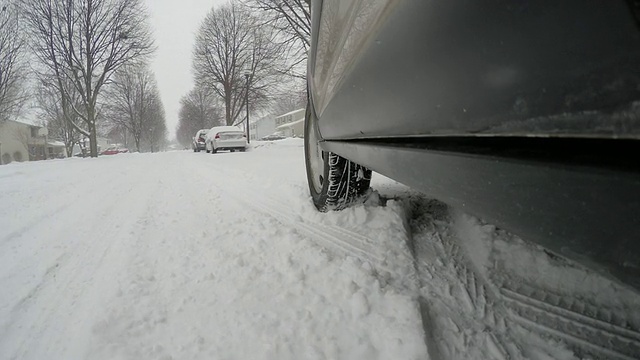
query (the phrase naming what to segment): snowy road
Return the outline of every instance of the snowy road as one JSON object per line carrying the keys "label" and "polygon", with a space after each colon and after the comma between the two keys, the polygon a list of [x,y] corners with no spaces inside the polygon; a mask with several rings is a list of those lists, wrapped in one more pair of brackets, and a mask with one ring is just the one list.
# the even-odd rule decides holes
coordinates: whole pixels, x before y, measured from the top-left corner
{"label": "snowy road", "polygon": [[[19,164],[0,167],[0,285],[0,359],[323,359],[426,358],[426,349],[413,289],[381,285],[379,271],[397,272],[389,279],[411,270],[411,261],[391,261],[407,255],[405,231],[397,208],[359,208],[339,216],[315,214],[306,194],[300,142],[295,140],[282,145],[246,153],[196,154],[187,151],[157,154],[134,154],[109,157]],[[335,251],[325,251],[317,242],[323,239],[346,254],[353,253],[379,263],[378,270],[354,256],[334,256]],[[380,248],[367,243],[378,239],[393,239],[390,255],[381,255]]]}
{"label": "snowy road", "polygon": [[397,199],[384,202],[374,191],[365,204],[336,213],[318,214],[311,204],[306,187],[301,139],[256,144],[251,152],[210,154],[184,151],[155,154],[125,154],[95,159],[71,159],[0,166],[0,359],[530,359],[534,360],[594,358],[611,359],[640,359],[640,295],[479,220],[446,207],[383,177],[374,177],[373,185],[383,197]]}

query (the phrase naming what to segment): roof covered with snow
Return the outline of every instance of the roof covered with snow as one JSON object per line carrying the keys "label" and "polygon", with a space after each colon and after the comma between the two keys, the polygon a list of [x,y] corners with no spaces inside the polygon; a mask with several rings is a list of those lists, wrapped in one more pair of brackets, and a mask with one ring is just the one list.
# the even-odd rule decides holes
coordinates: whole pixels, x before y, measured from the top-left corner
{"label": "roof covered with snow", "polygon": [[56,147],[65,147],[65,144],[63,142],[59,141],[50,141],[49,140],[48,145]]}
{"label": "roof covered with snow", "polygon": [[284,114],[277,116],[278,118],[281,117],[282,117],[294,114],[298,112],[305,111],[305,109],[303,108],[295,110],[294,110]]}
{"label": "roof covered with snow", "polygon": [[281,129],[290,128],[298,124],[303,123],[305,119],[303,118],[295,121],[278,126],[277,129]]}
{"label": "roof covered with snow", "polygon": [[31,126],[42,127],[42,125],[39,125],[34,122],[36,121],[25,119],[16,119],[14,120],[7,120],[7,121],[16,123],[21,124],[27,126]]}
{"label": "roof covered with snow", "polygon": [[244,133],[244,131],[238,127],[236,126],[218,126],[210,129],[207,133],[207,134],[206,138],[209,139],[219,133],[224,132],[240,132]]}

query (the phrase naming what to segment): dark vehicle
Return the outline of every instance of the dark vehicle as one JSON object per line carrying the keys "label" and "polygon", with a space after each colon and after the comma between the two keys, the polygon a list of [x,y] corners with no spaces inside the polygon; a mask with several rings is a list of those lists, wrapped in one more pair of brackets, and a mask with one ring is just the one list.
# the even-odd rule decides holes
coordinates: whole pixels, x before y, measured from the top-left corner
{"label": "dark vehicle", "polygon": [[205,142],[206,135],[209,129],[202,129],[197,131],[193,139],[192,144],[192,148],[194,152],[198,152],[206,149]]}
{"label": "dark vehicle", "polygon": [[341,209],[368,189],[372,169],[449,204],[509,230],[558,254],[640,290],[640,75],[639,2],[621,0],[509,1],[361,1],[312,0],[312,42],[309,56],[308,81],[309,97],[305,128],[305,154],[310,193],[319,210]]}

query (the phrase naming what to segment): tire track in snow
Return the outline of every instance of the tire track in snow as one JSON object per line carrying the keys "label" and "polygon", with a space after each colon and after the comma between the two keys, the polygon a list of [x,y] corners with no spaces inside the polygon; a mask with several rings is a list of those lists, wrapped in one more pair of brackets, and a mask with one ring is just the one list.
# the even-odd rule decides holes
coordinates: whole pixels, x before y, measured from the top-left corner
{"label": "tire track in snow", "polygon": [[[42,245],[35,243],[44,234],[49,238],[54,238],[62,233],[68,233],[69,224],[51,223],[50,219],[71,219],[74,224],[82,224],[81,219],[89,215],[79,212],[76,206],[91,198],[94,204],[98,205],[112,200],[110,193],[118,191],[118,185],[110,182],[108,178],[99,178],[93,185],[105,189],[100,198],[95,198],[96,194],[94,190],[89,188],[82,188],[79,192],[77,189],[69,190],[74,185],[72,181],[66,182],[62,179],[52,194],[48,187],[45,193],[34,193],[28,202],[22,201],[22,207],[12,209],[12,216],[17,216],[24,213],[29,213],[30,217],[35,219],[24,225],[19,225],[17,229],[13,229],[0,240],[0,262],[6,264],[13,264],[11,270],[5,272],[3,280],[7,277],[16,275],[24,271],[30,262],[25,259],[12,256],[19,249],[24,250],[25,247],[32,247],[31,251],[19,251],[31,259],[40,252],[46,249],[47,244]],[[20,194],[26,191],[32,194],[31,190],[21,189]],[[21,186],[28,189],[30,184],[27,183]]]}
{"label": "tire track in snow", "polygon": [[[194,221],[184,221],[184,217],[192,216],[186,210],[189,206],[181,206],[191,200],[186,197],[178,208],[178,212],[166,211],[161,204],[154,201],[154,197],[164,199],[167,191],[172,191],[166,188],[155,186],[151,179],[158,181],[168,166],[160,170],[144,175],[133,172],[126,175],[138,182],[132,189],[137,194],[128,194],[124,192],[108,193],[107,189],[101,189],[96,192],[113,197],[107,201],[96,200],[99,204],[84,205],[87,214],[73,221],[58,217],[45,221],[52,225],[55,219],[64,223],[56,227],[59,231],[49,236],[56,237],[66,236],[62,226],[71,227],[66,231],[86,240],[70,242],[62,238],[57,239],[59,244],[69,253],[69,257],[60,259],[60,267],[49,274],[58,278],[57,284],[54,280],[45,281],[33,297],[20,307],[23,312],[17,315],[21,316],[19,325],[25,324],[23,328],[13,327],[9,338],[3,336],[0,340],[0,358],[57,358],[61,359],[100,358],[99,354],[93,352],[95,341],[101,340],[101,325],[111,326],[110,318],[99,324],[94,324],[96,318],[101,318],[101,313],[105,310],[131,306],[138,318],[133,320],[130,312],[126,311],[122,313],[123,317],[114,320],[122,320],[121,325],[128,326],[138,326],[133,330],[137,335],[129,337],[125,331],[112,333],[119,339],[115,346],[123,345],[127,346],[131,356],[114,349],[114,344],[103,342],[107,345],[105,358],[111,359],[118,358],[168,358],[168,353],[177,358],[187,359],[224,357],[224,351],[228,349],[248,349],[255,348],[257,343],[246,343],[245,335],[253,331],[243,331],[242,327],[234,329],[236,319],[234,313],[224,314],[223,318],[230,327],[226,328],[218,323],[208,321],[213,318],[205,312],[214,310],[210,304],[217,304],[219,313],[224,313],[227,300],[215,302],[203,301],[210,296],[218,296],[205,289],[211,285],[206,283],[186,287],[179,283],[173,287],[159,281],[154,282],[144,276],[151,274],[158,280],[169,280],[161,276],[171,276],[164,267],[170,258],[170,252],[183,250],[188,253],[196,253],[201,256],[194,260],[210,266],[211,258],[206,258],[220,250],[216,248],[215,237],[204,238],[202,227],[216,227],[220,224],[229,226],[230,232],[220,231],[220,236],[225,238],[224,244],[226,247],[216,259],[220,260],[237,257],[240,262],[253,260],[236,251],[237,245],[236,238],[240,238],[248,244],[253,244],[256,237],[263,237],[262,229],[275,230],[259,240],[259,247],[248,247],[252,256],[260,256],[262,250],[272,249],[274,244],[268,240],[284,240],[275,248],[282,251],[271,251],[272,257],[264,261],[282,261],[279,277],[261,273],[259,268],[253,268],[244,264],[229,263],[228,270],[232,270],[239,266],[243,267],[242,275],[238,279],[246,278],[256,280],[246,284],[278,290],[279,286],[272,283],[282,278],[285,286],[289,283],[299,285],[291,290],[290,295],[297,296],[300,289],[312,293],[307,297],[301,297],[298,306],[300,313],[289,314],[291,302],[285,298],[271,303],[278,306],[273,321],[280,323],[277,327],[263,320],[266,328],[259,330],[270,336],[273,331],[281,342],[275,346],[285,346],[284,353],[298,351],[294,349],[286,349],[287,345],[292,348],[307,345],[307,340],[321,350],[311,354],[319,358],[322,350],[327,354],[336,353],[340,349],[334,344],[347,342],[342,356],[324,356],[336,358],[344,357],[353,358],[358,354],[352,351],[358,349],[363,341],[367,351],[376,347],[366,343],[372,342],[377,346],[379,341],[380,349],[388,348],[384,341],[388,338],[381,339],[375,335],[385,334],[385,329],[397,327],[391,334],[403,334],[404,338],[389,338],[389,346],[400,347],[403,340],[408,341],[410,348],[412,343],[420,344],[419,338],[412,341],[406,339],[419,332],[415,325],[415,332],[408,333],[404,326],[409,325],[412,330],[414,323],[410,321],[394,324],[393,318],[400,311],[407,312],[409,318],[415,315],[410,298],[403,296],[407,302],[402,302],[400,308],[385,305],[398,304],[397,299],[392,302],[380,302],[380,309],[370,316],[369,320],[383,326],[372,326],[370,331],[362,326],[355,326],[363,323],[361,318],[368,311],[372,311],[374,304],[348,303],[360,292],[355,287],[351,290],[352,277],[348,269],[362,269],[362,275],[372,282],[368,287],[375,288],[378,282],[370,273],[370,268],[356,261],[337,259],[333,261],[311,242],[295,233],[290,226],[280,230],[278,215],[263,216],[261,211],[246,207],[243,203],[219,190],[212,193],[221,194],[221,202],[217,203],[217,199],[200,193],[205,186],[212,187],[207,181],[185,182],[180,181],[180,176],[194,176],[198,171],[175,175],[171,174],[171,180],[175,179],[176,186],[190,186],[189,191],[185,192],[186,196],[206,200],[194,202],[204,216],[193,216]],[[148,328],[161,320],[163,308],[175,304],[169,296],[164,296],[167,292],[179,300],[186,300],[189,295],[200,296],[202,300],[190,305],[191,317],[177,316],[169,320],[169,327]],[[185,248],[180,243],[181,237],[169,238],[162,229],[175,230],[174,224],[164,228],[163,222],[177,220],[180,225],[180,229],[189,234],[203,235],[200,239],[191,239],[191,245]],[[318,310],[318,319],[304,332],[291,327],[292,321],[306,321],[304,309],[315,301],[319,301],[314,305]],[[326,309],[335,310],[330,318],[319,304],[331,305],[331,294],[344,293],[347,303],[341,304],[340,309]],[[320,274],[325,275],[327,283],[322,286],[307,288],[303,278],[297,276],[307,274],[312,278]],[[309,272],[296,256],[311,254],[321,261]],[[271,356],[267,353],[258,354],[254,351],[246,351],[256,356],[239,356],[243,358],[285,358],[278,355],[280,350],[275,349]],[[161,235],[166,242],[176,241],[171,248],[159,250],[162,242],[145,242]],[[183,342],[190,332],[197,330],[197,326],[209,332],[195,335],[204,335],[198,338],[194,336],[193,343]],[[140,281],[137,288],[123,288],[124,296],[117,293],[120,279],[125,286],[130,284],[126,280]],[[214,347],[202,342],[207,336],[212,337],[219,336]],[[256,299],[255,315],[264,310],[260,299]],[[343,323],[349,323],[348,333],[337,333],[331,330],[344,328]],[[335,289],[336,280],[343,277],[345,289]],[[226,284],[228,289],[235,289],[238,285],[242,285],[241,281],[234,281]],[[258,215],[263,226],[251,226],[250,222]],[[218,209],[224,214],[224,222],[215,222]],[[204,277],[210,274],[200,273],[201,277],[189,279],[190,283],[201,279],[215,281]],[[289,358],[309,358],[309,353],[302,350],[297,353],[302,355]],[[233,336],[221,336],[214,331],[217,324],[221,327],[220,331]],[[174,343],[173,349],[170,344],[165,351],[154,345]],[[113,168],[95,175],[108,177]],[[146,211],[159,211],[161,216],[153,217]],[[271,298],[277,298],[278,293],[264,291]],[[193,267],[194,272],[185,275],[196,275],[194,267],[200,265],[194,262],[188,265]],[[360,320],[349,319],[342,314],[357,316]],[[232,292],[229,302],[239,299]],[[384,299],[381,294],[375,294],[371,291],[379,301]],[[251,231],[245,232],[244,223],[249,224]],[[282,209],[287,215],[292,215],[291,209]],[[224,280],[235,280],[236,276],[226,276]],[[261,337],[254,333],[252,338],[261,341]],[[183,265],[191,259],[178,259]],[[240,306],[236,308],[235,315],[244,309]],[[172,170],[182,171],[181,167],[172,167]],[[159,262],[153,255],[162,255]],[[167,311],[180,310],[173,306]],[[140,168],[148,169],[141,161]],[[196,322],[210,322],[204,326]],[[420,357],[399,356],[403,358],[418,358]],[[114,179],[114,184],[124,182]],[[174,269],[181,269],[174,262]],[[136,313],[137,309],[148,310]],[[298,252],[287,252],[295,248]],[[382,356],[382,358],[393,358],[393,356]],[[174,199],[166,204],[173,205]],[[308,282],[318,284],[319,280]],[[384,318],[378,320],[378,313]],[[325,267],[323,263],[333,263]],[[324,274],[323,270],[327,269],[331,270]],[[111,178],[121,179],[119,175]],[[232,183],[224,188],[233,187]],[[134,320],[143,320],[137,324]],[[145,157],[145,162],[152,157]],[[153,273],[160,271],[160,276]],[[349,305],[359,308],[354,310]],[[115,325],[115,330],[122,329]],[[296,339],[294,344],[289,339]],[[288,264],[286,260],[294,260]],[[362,300],[359,296],[354,300]],[[268,352],[270,347],[264,346]],[[146,253],[150,248],[152,253]],[[244,291],[252,290],[247,287]],[[31,263],[38,261],[31,259]]]}
{"label": "tire track in snow", "polygon": [[[7,339],[9,334],[15,335],[16,324],[20,323],[21,328],[28,329],[17,344],[13,358],[27,358],[32,351],[41,351],[48,338],[52,342],[47,334],[56,333],[64,333],[67,316],[75,312],[74,305],[83,301],[78,301],[92,284],[95,275],[100,269],[113,243],[105,242],[94,242],[75,250],[73,255],[67,253],[66,260],[58,265],[54,274],[59,274],[61,278],[65,279],[65,283],[60,283],[52,276],[42,278],[39,285],[34,288],[28,296],[12,309],[10,318],[5,327],[4,334],[0,334],[0,338]],[[28,344],[35,339],[40,339],[38,347],[33,348]],[[96,230],[103,233],[110,231],[97,225]],[[116,206],[110,206],[105,213],[109,213]],[[126,221],[125,217],[118,220]],[[94,239],[87,238],[88,242]],[[53,326],[57,331],[51,330]]]}
{"label": "tire track in snow", "polygon": [[50,208],[36,216],[33,217],[30,221],[0,238],[0,246],[2,247],[10,245],[12,241],[16,241],[20,237],[28,231],[32,231],[36,228],[42,227],[46,220],[53,216],[57,216],[61,213],[68,212],[68,209],[72,206],[71,202],[52,208],[51,210]]}
{"label": "tire track in snow", "polygon": [[[638,294],[582,267],[494,227],[480,224],[476,219],[464,216],[457,219],[462,242],[468,254],[485,271],[479,272],[493,293],[497,295],[507,310],[506,317],[522,330],[565,345],[569,351],[582,358],[621,359],[640,359],[640,339]],[[482,255],[473,257],[474,252]]]}
{"label": "tire track in snow", "polygon": [[[251,189],[248,183],[240,184],[234,183],[244,190],[242,194],[231,188],[226,187],[215,181],[210,184],[216,186],[225,195],[236,199],[262,214],[273,218],[285,225],[295,229],[311,239],[324,248],[357,258],[363,261],[369,262],[377,269],[393,274],[396,270],[387,263],[387,258],[381,244],[373,239],[363,236],[353,231],[337,226],[320,223],[315,219],[307,219],[300,214],[292,213],[289,207],[282,202],[264,193],[260,193]],[[223,178],[244,179],[253,177],[248,172],[234,171],[224,168],[219,168],[219,176]]]}
{"label": "tire track in snow", "polygon": [[[60,213],[51,213],[46,205],[38,209],[45,214],[43,220],[32,228],[26,229],[17,236],[11,249],[4,248],[0,257],[4,266],[1,280],[5,287],[5,293],[0,296],[0,312],[7,313],[5,324],[0,323],[0,336],[3,328],[10,327],[18,309],[16,299],[24,306],[29,306],[31,301],[37,297],[39,291],[47,284],[47,280],[55,280],[57,274],[61,269],[65,269],[68,261],[82,249],[87,239],[76,232],[69,235],[70,229],[76,229],[84,227],[86,222],[92,222],[93,216],[87,213],[79,214],[74,212],[74,205],[88,194],[80,191],[76,197],[63,197],[66,202],[62,205],[66,210]],[[109,203],[113,198],[107,190],[102,197],[95,199],[97,204]],[[111,208],[107,207],[102,210],[104,214],[108,214]],[[24,274],[34,274],[25,281]],[[115,186],[106,188],[112,191],[117,190]],[[58,239],[65,239],[63,243],[58,243]],[[18,209],[18,214],[27,210]],[[64,218],[64,223],[58,220]],[[73,219],[70,223],[67,219]]]}
{"label": "tire track in snow", "polygon": [[[639,358],[635,333],[623,332],[623,327],[615,325],[614,316],[608,322],[593,318],[584,318],[578,321],[575,316],[585,312],[567,313],[557,309],[555,313],[548,303],[539,303],[523,294],[511,294],[504,284],[483,277],[456,244],[457,239],[447,237],[447,229],[442,229],[428,241],[440,243],[427,250],[438,254],[428,261],[418,259],[422,274],[429,274],[423,279],[425,283],[446,279],[442,284],[442,294],[448,293],[453,299],[432,299],[422,301],[430,296],[429,292],[423,293],[421,304],[426,315],[424,322],[428,329],[432,322],[443,321],[433,331],[443,330],[452,335],[448,339],[432,338],[427,341],[432,349],[441,341],[448,342],[442,351],[433,351],[432,359],[467,358],[522,359],[527,358],[521,347],[531,349],[549,347],[549,357],[555,351],[567,351],[560,345],[551,346],[547,339],[551,337],[567,345],[578,354],[599,358],[626,359]],[[350,239],[340,231],[329,233],[316,224],[310,230],[300,227],[307,219],[293,212],[287,204],[255,189],[255,182],[250,189],[248,179],[259,180],[257,176],[247,171],[236,171],[220,166],[219,177],[237,180],[237,188],[225,187],[215,177],[213,184],[226,194],[239,200],[260,213],[268,215],[308,236],[321,246],[377,264],[384,261],[384,254],[378,257],[357,245],[362,242],[375,246],[373,239]],[[431,308],[446,309],[450,316],[448,321],[428,316]],[[596,344],[588,343],[587,338],[597,338]],[[553,330],[553,326],[559,326],[563,331]],[[470,348],[480,353],[468,352]],[[290,186],[290,180],[282,182]],[[239,195],[237,189],[243,189]],[[345,238],[349,239],[345,247]],[[571,335],[577,332],[581,336]]]}
{"label": "tire track in snow", "polygon": [[441,360],[455,358],[477,358],[503,360],[510,359],[524,359],[515,341],[509,334],[510,325],[503,315],[506,311],[500,300],[482,280],[478,278],[460,252],[460,248],[449,239],[444,228],[437,231],[420,235],[416,245],[417,268],[421,281],[421,310],[425,319],[424,323],[428,346],[432,360]]}
{"label": "tire track in snow", "polygon": [[[97,286],[104,291],[104,284],[95,283],[96,278],[107,278],[107,276],[97,276],[102,271],[112,271],[104,268],[106,258],[115,246],[119,246],[126,237],[131,214],[143,214],[144,201],[138,202],[134,201],[127,212],[116,211],[121,207],[120,198],[114,195],[120,192],[105,190],[102,201],[94,199],[95,204],[100,206],[83,218],[56,228],[57,232],[49,233],[47,238],[60,239],[71,228],[81,232],[74,235],[79,239],[72,248],[67,248],[62,262],[58,262],[54,272],[45,274],[27,297],[23,298],[11,311],[0,335],[0,358],[24,358],[39,354],[38,358],[45,356],[52,347],[60,346],[55,336],[69,332],[69,328],[76,332],[82,331],[74,328],[69,322],[80,313],[91,311],[85,307],[91,303],[80,299]],[[144,182],[128,183],[132,186],[127,189],[138,194],[137,199],[150,197],[153,193],[151,188],[145,186]],[[55,281],[55,274],[66,280],[62,283]],[[113,183],[112,190],[124,184]],[[33,339],[37,339],[38,346],[32,346]],[[20,328],[15,327],[20,322]],[[87,336],[86,332],[81,336]]]}
{"label": "tire track in snow", "polygon": [[[419,272],[424,283],[421,304],[426,326],[428,344],[437,349],[432,355],[433,360],[456,358],[527,359],[528,349],[543,346],[549,347],[549,356],[553,357],[554,351],[549,339],[559,342],[580,358],[627,360],[640,358],[640,332],[617,324],[613,321],[607,321],[588,315],[588,304],[579,304],[582,300],[572,297],[558,296],[540,287],[534,287],[513,281],[509,283],[496,282],[491,278],[485,279],[468,259],[458,244],[459,239],[449,234],[447,229],[439,229],[421,237],[417,247]],[[481,355],[467,352],[472,348],[480,349]],[[603,307],[592,313],[600,313],[608,311]],[[577,310],[567,309],[567,303]],[[519,286],[508,287],[510,283]]]}
{"label": "tire track in snow", "polygon": [[148,215],[138,220],[133,226],[137,241],[130,250],[131,259],[125,265],[126,276],[119,282],[115,306],[107,305],[104,312],[92,327],[93,335],[91,353],[93,359],[134,358],[171,358],[170,354],[179,359],[201,358],[202,344],[197,342],[198,332],[193,333],[195,344],[183,343],[185,327],[193,332],[195,328],[193,324],[184,324],[176,329],[176,323],[182,322],[184,304],[195,299],[190,294],[202,279],[190,277],[198,265],[189,260],[202,256],[203,248],[207,246],[207,240],[202,228],[215,221],[224,212],[222,208],[215,207],[208,211],[201,211],[219,200],[220,194],[203,190],[207,184],[199,179],[190,179],[189,185],[177,190],[164,181],[159,181],[155,193],[178,195],[179,202],[174,199],[165,203],[166,197],[152,197],[146,202],[144,213]]}
{"label": "tire track in snow", "polygon": [[584,357],[593,356],[600,358],[627,360],[637,359],[640,354],[640,332],[625,328],[579,313],[569,310],[551,302],[538,300],[534,298],[502,287],[501,293],[512,311],[512,315],[515,321],[528,328],[545,333],[551,336],[559,338],[574,345],[576,350]]}

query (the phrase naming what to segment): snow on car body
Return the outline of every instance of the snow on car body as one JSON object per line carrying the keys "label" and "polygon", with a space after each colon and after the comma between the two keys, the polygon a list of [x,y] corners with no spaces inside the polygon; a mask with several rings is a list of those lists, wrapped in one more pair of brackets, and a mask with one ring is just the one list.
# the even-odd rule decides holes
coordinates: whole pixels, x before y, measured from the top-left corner
{"label": "snow on car body", "polygon": [[100,151],[100,155],[114,155],[123,153],[127,153],[130,151],[126,148],[121,147],[118,145],[114,145],[116,146],[111,146],[105,150],[101,152]]}
{"label": "snow on car body", "polygon": [[202,129],[197,131],[193,139],[192,144],[192,148],[194,152],[198,152],[205,149],[205,137],[207,133],[210,130],[206,129]]}
{"label": "snow on car body", "polygon": [[205,147],[207,152],[215,153],[220,150],[239,151],[245,151],[247,146],[246,136],[242,130],[235,126],[217,126],[219,127],[214,127],[209,130],[205,138]]}

